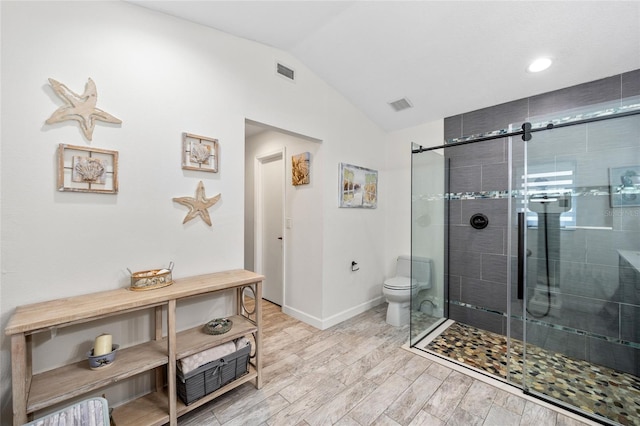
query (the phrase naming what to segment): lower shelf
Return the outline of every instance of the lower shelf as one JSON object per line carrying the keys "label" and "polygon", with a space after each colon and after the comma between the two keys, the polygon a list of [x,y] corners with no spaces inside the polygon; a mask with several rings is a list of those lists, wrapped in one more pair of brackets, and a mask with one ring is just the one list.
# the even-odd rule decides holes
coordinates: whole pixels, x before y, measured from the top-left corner
{"label": "lower shelf", "polygon": [[169,422],[167,393],[163,392],[153,392],[142,397],[115,408],[111,414],[116,425],[147,425],[160,426]]}
{"label": "lower shelf", "polygon": [[27,403],[27,412],[32,413],[96,390],[133,376],[167,364],[166,345],[163,341],[152,341],[129,348],[118,350],[115,362],[105,370],[91,371],[87,360],[81,361],[41,373],[33,376]]}
{"label": "lower shelf", "polygon": [[[166,392],[154,392],[115,408],[114,409],[112,415],[117,426],[128,425],[135,425],[160,426],[169,422],[170,418],[168,412],[168,397]],[[257,378],[257,373],[254,367],[250,364],[248,373],[231,382],[212,393],[198,400],[187,406],[177,396],[173,396],[177,399],[177,417],[183,415],[207,403],[221,395],[241,385]]]}

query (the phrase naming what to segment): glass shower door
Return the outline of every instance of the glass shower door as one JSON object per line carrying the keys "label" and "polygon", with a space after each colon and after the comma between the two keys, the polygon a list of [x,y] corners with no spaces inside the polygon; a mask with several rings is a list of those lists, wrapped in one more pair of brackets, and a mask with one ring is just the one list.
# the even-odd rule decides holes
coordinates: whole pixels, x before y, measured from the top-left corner
{"label": "glass shower door", "polygon": [[524,147],[522,167],[514,167],[514,184],[522,195],[516,208],[520,215],[520,236],[526,243],[521,254],[527,257],[520,304],[524,323],[523,372],[522,384],[525,391],[611,422],[625,424],[640,424],[640,379],[640,176],[640,114],[535,132]]}
{"label": "glass shower door", "polygon": [[423,257],[431,260],[431,279],[430,288],[418,292],[412,291],[411,295],[410,318],[410,345],[414,345],[445,321],[446,300],[447,289],[444,284],[445,254],[443,250],[446,227],[445,163],[444,150],[440,149],[419,153],[420,147],[414,144],[412,158],[412,165],[411,256],[416,257]]}

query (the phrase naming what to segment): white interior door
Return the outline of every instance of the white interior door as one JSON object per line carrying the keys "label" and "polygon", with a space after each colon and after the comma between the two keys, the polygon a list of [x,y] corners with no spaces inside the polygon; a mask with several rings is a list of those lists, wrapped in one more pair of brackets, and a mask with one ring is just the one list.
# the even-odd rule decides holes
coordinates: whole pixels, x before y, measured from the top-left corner
{"label": "white interior door", "polygon": [[279,153],[259,160],[260,164],[260,210],[259,214],[261,218],[261,251],[259,255],[262,260],[262,274],[266,277],[263,286],[263,298],[279,305],[283,306],[283,256],[284,236],[283,231],[284,178],[283,155]]}

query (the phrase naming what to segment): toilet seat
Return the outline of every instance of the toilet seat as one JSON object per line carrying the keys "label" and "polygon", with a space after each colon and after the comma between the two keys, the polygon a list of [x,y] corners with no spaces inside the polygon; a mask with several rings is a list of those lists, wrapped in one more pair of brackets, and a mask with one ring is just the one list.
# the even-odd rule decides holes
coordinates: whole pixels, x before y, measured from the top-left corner
{"label": "toilet seat", "polygon": [[396,276],[391,278],[384,281],[383,287],[392,290],[406,290],[410,288],[415,285],[416,281],[415,279],[411,279],[407,277],[400,276]]}

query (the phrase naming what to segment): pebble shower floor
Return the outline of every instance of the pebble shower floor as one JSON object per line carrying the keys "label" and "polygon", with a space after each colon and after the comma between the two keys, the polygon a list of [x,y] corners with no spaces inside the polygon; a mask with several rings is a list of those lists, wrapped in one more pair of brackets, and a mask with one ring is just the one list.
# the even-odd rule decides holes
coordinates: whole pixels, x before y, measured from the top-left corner
{"label": "pebble shower floor", "polygon": [[[529,388],[547,394],[557,399],[578,407],[585,411],[610,419],[624,425],[640,425],[640,379],[632,375],[571,358],[558,353],[553,353],[532,345],[527,345],[527,360],[530,373]],[[464,324],[454,323],[427,345],[426,349],[502,378],[506,378],[507,369],[506,344],[505,336],[478,329]],[[511,368],[513,381],[522,383],[522,342],[512,338]]]}

